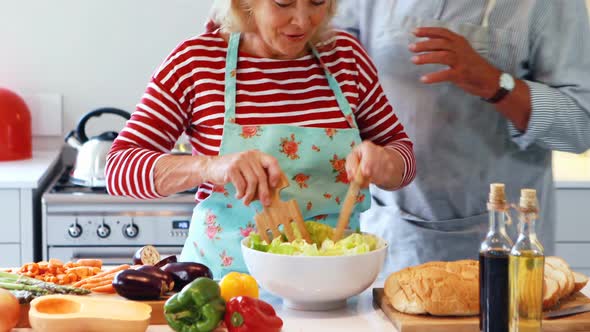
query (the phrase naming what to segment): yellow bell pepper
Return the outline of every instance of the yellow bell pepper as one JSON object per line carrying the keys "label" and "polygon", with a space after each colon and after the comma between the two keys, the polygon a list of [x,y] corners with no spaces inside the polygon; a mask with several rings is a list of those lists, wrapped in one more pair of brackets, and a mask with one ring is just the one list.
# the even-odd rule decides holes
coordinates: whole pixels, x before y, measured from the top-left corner
{"label": "yellow bell pepper", "polygon": [[256,281],[253,277],[249,275],[236,272],[230,272],[223,277],[219,283],[221,291],[221,296],[227,303],[231,298],[239,296],[248,296],[254,298],[259,298],[259,289]]}

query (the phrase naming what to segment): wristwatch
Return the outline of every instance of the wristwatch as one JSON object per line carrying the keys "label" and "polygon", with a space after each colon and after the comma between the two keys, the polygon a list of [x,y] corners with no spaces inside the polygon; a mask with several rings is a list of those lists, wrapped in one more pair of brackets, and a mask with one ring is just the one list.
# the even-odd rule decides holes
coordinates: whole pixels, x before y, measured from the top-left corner
{"label": "wristwatch", "polygon": [[515,80],[510,74],[506,73],[502,73],[500,76],[499,83],[500,88],[498,90],[495,95],[488,99],[483,99],[490,103],[496,103],[500,101],[505,97],[511,92],[512,92],[515,87]]}

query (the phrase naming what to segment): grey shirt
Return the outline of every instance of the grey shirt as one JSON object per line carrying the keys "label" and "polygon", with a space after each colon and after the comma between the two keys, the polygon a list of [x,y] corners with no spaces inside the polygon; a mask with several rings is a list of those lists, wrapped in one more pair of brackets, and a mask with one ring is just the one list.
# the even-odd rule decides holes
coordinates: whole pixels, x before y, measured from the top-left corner
{"label": "grey shirt", "polygon": [[[391,259],[391,270],[433,259],[455,259],[473,257],[487,227],[486,201],[490,182],[506,182],[508,199],[517,203],[520,188],[533,188],[538,191],[541,210],[540,235],[548,254],[552,254],[555,219],[553,185],[551,171],[551,149],[579,153],[590,148],[590,31],[586,6],[582,0],[339,0],[340,14],[335,20],[337,26],[355,34],[373,59],[386,95],[414,143],[417,162],[417,176],[413,183],[400,191],[388,192],[372,186],[373,205],[366,215],[363,230],[387,235],[392,246],[390,255],[400,254]],[[477,52],[499,69],[525,81],[531,90],[532,113],[528,128],[521,133],[491,105],[449,83],[426,85],[419,83],[420,74],[441,70],[440,65],[414,66],[407,45],[414,40],[410,30],[417,26],[444,26],[465,36]],[[397,260],[409,255],[414,257],[397,264]]]}
{"label": "grey shirt", "polygon": [[[491,62],[498,68],[525,80],[530,87],[532,99],[532,115],[527,129],[523,134],[508,123],[513,140],[522,150],[534,143],[547,149],[581,153],[590,148],[590,32],[587,12],[584,0],[497,0],[489,18],[488,27],[501,32],[506,38],[501,47],[489,51],[495,53],[490,58],[503,60]],[[378,36],[395,27],[392,23],[404,16],[431,17],[444,21],[481,25],[484,8],[490,0],[422,0],[418,6],[412,1],[378,0],[339,0],[340,15],[335,19],[336,25],[356,35],[371,54]],[[395,91],[388,94],[395,107]],[[379,68],[387,63],[377,63]]]}

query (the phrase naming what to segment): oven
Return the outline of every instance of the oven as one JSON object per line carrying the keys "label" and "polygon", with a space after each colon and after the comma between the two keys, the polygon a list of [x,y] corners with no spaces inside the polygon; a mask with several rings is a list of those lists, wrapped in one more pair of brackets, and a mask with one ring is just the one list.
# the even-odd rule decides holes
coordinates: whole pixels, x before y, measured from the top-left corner
{"label": "oven", "polygon": [[194,191],[189,191],[161,199],[151,200],[140,200],[127,197],[109,196],[104,187],[82,187],[71,182],[70,175],[71,169],[68,168],[52,183],[42,197],[42,209],[43,259],[56,258],[65,261],[75,260],[83,258],[101,258],[106,265],[130,264],[135,250],[146,245],[154,245],[162,256],[179,255],[187,236],[193,209],[195,205]]}

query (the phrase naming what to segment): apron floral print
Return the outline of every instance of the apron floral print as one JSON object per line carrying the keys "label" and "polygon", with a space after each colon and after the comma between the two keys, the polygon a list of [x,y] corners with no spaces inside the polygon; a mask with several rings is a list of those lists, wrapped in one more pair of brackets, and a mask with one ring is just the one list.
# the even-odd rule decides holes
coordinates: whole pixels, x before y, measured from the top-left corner
{"label": "apron floral print", "polygon": [[[220,155],[256,149],[276,157],[290,182],[290,186],[281,191],[281,200],[296,199],[305,219],[319,221],[335,227],[340,209],[340,204],[348,188],[348,181],[344,167],[345,160],[354,145],[362,142],[350,106],[343,95],[335,79],[326,70],[326,76],[335,95],[343,115],[351,125],[350,129],[312,128],[284,125],[241,126],[235,123],[235,103],[237,56],[239,41],[239,34],[231,34],[226,62],[225,117]],[[216,279],[231,271],[247,272],[241,253],[240,241],[256,229],[253,219],[254,214],[262,209],[260,202],[253,202],[250,207],[244,206],[242,202],[235,199],[235,187],[231,184],[224,186],[215,186],[209,197],[195,207],[188,237],[179,260],[201,262],[211,269]],[[364,190],[359,194],[358,202],[350,222],[350,228],[359,229],[359,213],[369,208],[369,200],[365,200],[368,191]]]}

